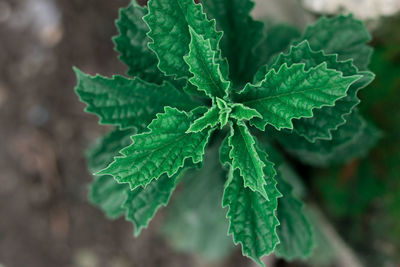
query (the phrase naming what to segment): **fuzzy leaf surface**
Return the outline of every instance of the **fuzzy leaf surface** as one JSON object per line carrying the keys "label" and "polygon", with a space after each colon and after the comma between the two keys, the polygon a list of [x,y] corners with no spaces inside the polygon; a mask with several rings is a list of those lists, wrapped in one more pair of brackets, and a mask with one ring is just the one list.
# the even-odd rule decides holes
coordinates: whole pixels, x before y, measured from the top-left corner
{"label": "fuzzy leaf surface", "polygon": [[[232,160],[232,166],[233,170],[238,169],[240,174],[243,179],[245,187],[249,188],[253,191],[258,192],[268,200],[269,197],[265,188],[266,182],[265,176],[275,176],[275,171],[273,167],[273,164],[265,159],[263,162],[256,150],[256,140],[250,133],[246,125],[242,122],[238,122],[231,124],[231,134],[228,140],[229,145],[231,149],[229,156]],[[266,161],[269,164],[265,164]],[[266,170],[266,173],[263,171]]]}
{"label": "fuzzy leaf surface", "polygon": [[165,106],[171,106],[188,111],[197,105],[184,93],[178,90],[168,82],[158,85],[146,82],[138,78],[131,79],[120,76],[115,76],[112,78],[106,78],[99,75],[91,76],[83,73],[79,70],[75,69],[76,75],[78,80],[78,84],[75,89],[81,101],[87,104],[86,111],[90,113],[95,114],[100,118],[100,124],[116,125],[123,129],[132,127],[140,129],[144,128],[154,119],[156,114],[163,111]]}
{"label": "fuzzy leaf surface", "polygon": [[236,100],[245,105],[258,111],[264,118],[253,118],[249,123],[264,131],[266,125],[270,124],[279,130],[283,128],[293,129],[293,125],[292,120],[307,117],[313,117],[313,109],[334,105],[335,101],[345,96],[350,85],[361,77],[355,76],[343,77],[342,73],[335,70],[328,69],[326,62],[305,71],[305,64],[294,64],[289,67],[284,63],[276,72],[274,68],[268,72],[263,81],[255,85],[248,84],[242,92],[236,96]]}
{"label": "fuzzy leaf surface", "polygon": [[133,143],[120,151],[122,156],[116,157],[113,163],[99,173],[112,175],[119,183],[129,183],[132,190],[140,186],[145,187],[154,179],[158,179],[161,175],[166,174],[170,177],[183,167],[186,159],[191,158],[194,164],[202,161],[204,151],[212,130],[205,131],[197,133],[186,133],[193,119],[191,115],[173,108],[166,107],[165,112],[157,115],[157,119],[153,120],[148,126],[149,132],[132,136]]}
{"label": "fuzzy leaf surface", "polygon": [[[281,195],[276,186],[276,182],[273,176],[265,175],[266,184],[265,189],[269,197],[269,201],[259,193],[244,187],[243,179],[238,170],[234,170],[232,166],[232,162],[230,162],[231,167],[229,173],[228,180],[225,187],[223,198],[223,207],[230,207],[226,217],[230,220],[229,234],[233,235],[233,239],[235,244],[241,243],[242,247],[242,253],[252,259],[260,265],[264,266],[260,258],[272,252],[279,241],[276,230],[279,222],[276,216],[276,211],[278,203],[278,199]],[[264,164],[270,164],[265,153],[257,149],[259,156],[264,160]]]}
{"label": "fuzzy leaf surface", "polygon": [[230,113],[230,117],[235,119],[239,121],[241,120],[245,120],[247,121],[255,117],[262,118],[261,114],[257,111],[254,109],[252,109],[243,105],[244,104],[233,104],[232,106],[232,110]]}
{"label": "fuzzy leaf surface", "polygon": [[[314,110],[314,116],[310,118],[303,118],[293,121],[294,130],[311,142],[315,142],[318,138],[328,140],[332,138],[331,132],[345,123],[345,115],[349,114],[352,110],[360,101],[357,96],[358,91],[372,82],[374,74],[368,71],[359,72],[350,60],[344,61],[339,61],[336,55],[328,55],[321,51],[313,51],[306,40],[295,46],[292,46],[287,54],[280,54],[276,61],[268,67],[277,71],[285,63],[289,66],[298,63],[304,63],[306,71],[325,62],[328,68],[342,72],[344,77],[355,75],[362,75],[362,78],[353,83],[349,88],[346,96],[336,101],[335,106],[327,106]],[[256,81],[260,81],[265,75],[267,70],[257,73]]]}
{"label": "fuzzy leaf surface", "polygon": [[[115,219],[125,214],[126,220],[133,222],[135,227],[135,235],[138,236],[142,229],[147,227],[151,219],[159,209],[167,204],[169,199],[179,180],[180,174],[184,171],[179,171],[180,172],[170,178],[166,175],[162,175],[159,180],[154,180],[145,188],[141,187],[131,190],[128,184],[120,184],[111,175],[105,175],[95,176],[93,181],[90,186],[90,192],[89,199],[95,205],[100,207],[108,218]],[[113,131],[96,141],[87,154],[90,172],[95,172],[105,168],[108,164],[112,162],[114,156],[123,148],[127,146],[132,142],[130,136],[134,133],[131,129],[122,131],[118,130]]]}
{"label": "fuzzy leaf surface", "polygon": [[282,177],[282,173],[278,172],[277,178],[278,186],[278,190],[282,193],[282,197],[278,199],[278,204],[277,215],[280,225],[278,226],[277,231],[280,241],[275,250],[277,256],[290,261],[296,259],[305,259],[311,252],[314,244],[312,228],[310,223],[305,215],[303,211],[303,203],[294,196],[292,186]]}
{"label": "fuzzy leaf surface", "polygon": [[212,128],[216,127],[220,121],[219,118],[219,108],[214,105],[204,113],[201,117],[197,119],[193,122],[188,130],[188,132],[200,132],[209,127]]}
{"label": "fuzzy leaf surface", "polygon": [[[150,28],[148,35],[153,41],[148,45],[157,55],[159,61],[158,68],[168,75],[174,75],[178,78],[188,78],[192,76],[188,66],[184,60],[184,56],[189,53],[189,47],[190,39],[189,26],[193,29],[206,40],[209,39],[213,51],[219,51],[219,43],[222,36],[222,32],[217,32],[215,28],[215,21],[208,20],[202,8],[202,4],[195,4],[193,0],[151,0],[148,2],[149,14],[143,18]],[[221,59],[220,51],[216,57],[217,63],[221,64],[223,69],[223,73],[226,73],[227,68],[226,61]]]}
{"label": "fuzzy leaf surface", "polygon": [[190,53],[184,57],[185,62],[189,65],[189,71],[194,75],[188,80],[201,91],[204,91],[210,98],[217,97],[222,98],[227,97],[230,84],[231,83],[223,79],[219,65],[215,62],[217,51],[213,50],[210,40],[205,40],[202,36],[198,34],[190,27],[190,31],[191,41],[189,45]]}
{"label": "fuzzy leaf surface", "polygon": [[372,48],[365,44],[371,41],[371,36],[365,26],[361,21],[357,20],[351,15],[342,15],[332,18],[321,17],[315,24],[308,27],[301,38],[301,40],[308,40],[312,49],[315,50],[322,50],[328,54],[339,54],[339,60],[344,60],[353,59],[355,64],[359,70],[367,70],[372,52]]}
{"label": "fuzzy leaf surface", "polygon": [[128,7],[119,9],[119,17],[116,23],[119,33],[119,35],[113,38],[115,45],[115,50],[120,53],[119,59],[129,67],[127,74],[134,77],[138,77],[149,82],[161,84],[164,76],[161,71],[157,67],[158,61],[157,57],[147,46],[150,40],[150,38],[146,35],[149,30],[149,28],[142,19],[148,12],[147,8],[137,5],[134,0]]}

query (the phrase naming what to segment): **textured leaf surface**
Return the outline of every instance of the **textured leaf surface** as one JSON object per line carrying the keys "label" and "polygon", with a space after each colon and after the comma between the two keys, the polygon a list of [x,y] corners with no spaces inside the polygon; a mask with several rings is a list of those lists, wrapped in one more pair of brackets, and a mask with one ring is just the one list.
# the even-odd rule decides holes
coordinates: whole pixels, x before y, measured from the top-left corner
{"label": "textured leaf surface", "polygon": [[158,179],[161,175],[166,174],[170,177],[178,172],[178,170],[184,166],[185,159],[192,158],[194,163],[198,163],[202,161],[204,150],[212,130],[196,133],[186,133],[189,127],[193,117],[186,113],[170,107],[166,107],[164,113],[158,114],[156,119],[148,126],[150,132],[145,133],[132,136],[133,143],[119,152],[123,155],[115,158],[113,163],[98,174],[111,174],[115,179],[121,183],[129,183],[132,190],[141,185],[144,187],[154,179]]}
{"label": "textured leaf surface", "polygon": [[[180,172],[170,178],[166,175],[162,175],[159,180],[154,180],[145,188],[139,187],[131,191],[128,184],[120,184],[110,175],[95,176],[93,181],[90,186],[90,201],[101,208],[108,217],[113,219],[119,217],[125,213],[126,219],[134,223],[135,227],[135,235],[138,236],[142,229],[147,227],[151,219],[159,208],[166,205],[179,179],[180,175],[183,171]],[[95,172],[102,169],[112,162],[114,156],[123,148],[130,144],[131,140],[130,136],[135,132],[131,130],[115,130],[97,141],[87,153],[90,172]]]}
{"label": "textured leaf surface", "polygon": [[134,77],[138,77],[149,82],[157,83],[161,83],[164,76],[160,70],[157,68],[158,58],[148,47],[147,45],[151,39],[146,35],[149,30],[149,28],[143,20],[143,16],[148,12],[146,7],[141,7],[132,0],[132,4],[125,8],[120,9],[119,18],[116,23],[119,33],[119,35],[113,38],[115,44],[115,48],[120,54],[119,58],[129,67],[128,74]]}
{"label": "textured leaf surface", "polygon": [[366,70],[369,63],[372,52],[372,48],[366,45],[371,39],[371,37],[368,31],[362,22],[357,20],[351,15],[343,16],[343,15],[333,18],[321,17],[315,24],[308,27],[301,38],[301,40],[308,40],[312,49],[317,50],[322,50],[328,54],[339,54],[339,60],[353,59],[355,64],[359,70]]}
{"label": "textured leaf surface", "polygon": [[94,76],[87,75],[76,69],[75,70],[78,80],[78,84],[75,89],[81,100],[88,105],[86,111],[97,115],[100,119],[100,124],[108,124],[120,126],[122,128],[129,128],[134,127],[140,129],[144,128],[154,119],[156,114],[163,111],[165,106],[169,106],[176,107],[183,110],[190,110],[196,106],[189,96],[179,91],[169,83],[167,82],[162,85],[151,84],[138,78],[130,79],[120,76],[114,76],[112,79],[103,77],[98,75]]}
{"label": "textured leaf surface", "polygon": [[244,123],[238,122],[231,125],[231,134],[228,140],[229,145],[231,149],[229,156],[232,160],[232,166],[233,170],[238,169],[240,174],[244,181],[244,186],[249,188],[253,191],[258,192],[268,200],[269,197],[265,188],[266,182],[265,176],[273,178],[275,174],[275,171],[272,163],[266,160],[262,160],[256,150],[256,142],[254,137],[250,133],[247,127]]}
{"label": "textured leaf surface", "polygon": [[212,49],[210,40],[205,40],[202,36],[198,34],[190,27],[190,31],[191,41],[189,45],[189,54],[183,58],[189,66],[189,71],[194,75],[188,80],[201,91],[204,91],[210,98],[217,97],[222,98],[227,97],[230,84],[231,83],[223,79],[219,65],[215,62],[217,51]]}
{"label": "textured leaf surface", "polygon": [[326,63],[323,63],[318,66],[305,71],[305,64],[294,64],[289,67],[284,63],[277,72],[273,69],[267,73],[264,80],[260,83],[255,85],[248,84],[242,92],[236,97],[238,102],[256,110],[263,116],[263,119],[255,118],[250,121],[251,124],[262,130],[269,124],[273,125],[276,129],[286,128],[293,129],[292,119],[296,119],[313,116],[313,109],[328,106],[333,106],[336,101],[345,96],[350,85],[361,76],[355,76],[343,77],[342,73],[334,70],[328,69]]}
{"label": "textured leaf surface", "polygon": [[200,132],[205,129],[209,127],[212,128],[216,127],[220,121],[219,120],[219,108],[214,105],[204,113],[201,117],[197,119],[193,122],[188,130],[189,134],[191,132]]}
{"label": "textured leaf surface", "polygon": [[293,190],[291,185],[287,182],[279,171],[277,177],[278,186],[278,190],[282,193],[282,197],[278,199],[278,205],[277,214],[280,224],[277,229],[277,231],[280,241],[276,248],[275,252],[279,258],[280,257],[290,260],[302,258],[303,259],[307,258],[311,252],[314,244],[312,229],[311,225],[303,211],[303,203],[294,196],[292,192]]}
{"label": "textured leaf surface", "polygon": [[249,120],[255,117],[262,118],[261,114],[257,111],[254,109],[252,109],[243,105],[244,104],[233,104],[232,106],[232,110],[230,114],[230,117],[235,119],[238,120]]}
{"label": "textured leaf surface", "polygon": [[[295,132],[305,137],[309,142],[313,142],[318,139],[324,139],[328,140],[332,138],[331,132],[345,123],[344,116],[350,113],[351,111],[360,101],[357,96],[357,92],[368,85],[374,79],[374,74],[368,71],[359,72],[350,60],[344,61],[338,61],[337,55],[327,55],[322,51],[313,51],[306,40],[296,46],[292,46],[287,54],[280,54],[276,61],[268,68],[278,70],[285,63],[289,66],[298,63],[304,63],[306,70],[319,65],[325,61],[328,68],[342,72],[344,77],[360,74],[362,78],[358,80],[350,86],[346,96],[336,101],[335,106],[327,106],[313,111],[314,116],[310,118],[303,118],[293,121]],[[267,70],[257,73],[256,81],[261,81],[262,77],[265,76]]]}
{"label": "textured leaf surface", "polygon": [[[251,0],[202,0],[206,13],[216,19],[218,29],[224,31],[224,36],[221,42],[221,47],[224,56],[228,58],[230,74],[230,78],[235,84],[240,85],[251,81],[255,72],[259,68],[260,59],[259,55],[255,52],[257,47],[260,43],[264,36],[263,31],[263,23],[253,20],[250,14],[254,4]],[[267,62],[261,62],[262,65]]]}
{"label": "textured leaf surface", "polygon": [[154,180],[144,188],[142,187],[138,187],[131,191],[127,191],[127,197],[122,206],[126,211],[126,219],[134,223],[135,227],[134,230],[135,236],[138,236],[143,228],[147,228],[148,224],[155,214],[162,206],[166,206],[180,179],[181,173],[184,171],[180,171],[171,177],[165,174],[161,176],[158,180]]}
{"label": "textured leaf surface", "polygon": [[[120,184],[117,183],[112,176],[106,175],[94,176],[94,179],[90,185],[89,190],[89,201],[103,210],[107,217],[114,219],[124,214],[124,211],[122,205],[126,198],[125,192],[129,190],[129,186]],[[119,129],[111,132],[103,137],[98,139],[89,149],[86,154],[89,170],[93,173],[105,168],[108,164],[112,162],[114,156],[118,154],[119,150],[130,144],[130,136],[135,132],[131,130],[120,131]]]}
{"label": "textured leaf surface", "polygon": [[297,158],[305,163],[316,166],[325,166],[335,164],[341,164],[355,158],[365,156],[368,152],[376,143],[380,137],[380,133],[374,126],[367,122],[354,110],[351,114],[347,115],[346,124],[340,126],[337,130],[332,133],[332,140],[319,140],[312,144],[302,137],[295,134],[282,134],[278,138],[281,143],[290,153],[294,154]]}
{"label": "textured leaf surface", "polygon": [[[159,61],[158,68],[168,75],[174,75],[179,78],[192,76],[189,71],[189,67],[182,58],[189,53],[189,46],[190,40],[189,26],[205,39],[209,39],[211,44],[212,50],[219,51],[219,42],[222,36],[222,32],[217,32],[215,28],[215,21],[208,20],[200,4],[195,4],[193,0],[151,0],[148,2],[149,10],[149,14],[144,17],[145,22],[148,24],[151,30],[148,35],[153,41],[148,45],[157,55]],[[216,58],[218,64],[227,64],[221,58],[220,54],[217,54]],[[227,66],[223,66],[223,69],[227,69]]]}
{"label": "textured leaf surface", "polygon": [[[276,188],[276,182],[272,176],[265,176],[266,184],[265,188],[269,196],[269,201],[265,199],[262,195],[249,189],[244,187],[243,179],[238,170],[235,171],[231,166],[229,174],[228,181],[225,187],[223,198],[223,207],[229,206],[229,210],[226,217],[230,219],[229,234],[233,234],[233,239],[235,244],[241,243],[242,247],[242,254],[251,258],[259,264],[264,266],[261,260],[261,257],[272,252],[279,241],[276,231],[279,222],[276,216],[276,211],[278,203],[277,198],[282,196]],[[265,153],[258,150],[260,157],[264,160],[264,164],[269,164]]]}
{"label": "textured leaf surface", "polygon": [[175,249],[185,252],[195,253],[208,261],[218,261],[224,259],[234,248],[232,240],[227,234],[228,228],[228,222],[225,217],[227,209],[222,209],[221,204],[224,183],[226,179],[226,172],[222,170],[217,158],[218,156],[217,150],[218,146],[213,146],[206,154],[204,158],[204,166],[199,170],[193,170],[186,173],[181,182],[181,187],[176,196],[169,205],[167,210],[162,232]]}

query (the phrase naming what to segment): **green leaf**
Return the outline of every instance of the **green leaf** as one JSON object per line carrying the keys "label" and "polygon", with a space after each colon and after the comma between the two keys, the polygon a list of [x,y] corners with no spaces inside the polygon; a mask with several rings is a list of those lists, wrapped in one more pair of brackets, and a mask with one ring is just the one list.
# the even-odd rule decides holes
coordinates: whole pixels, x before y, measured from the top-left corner
{"label": "green leaf", "polygon": [[240,94],[236,96],[236,100],[245,105],[258,111],[264,118],[253,118],[249,123],[264,131],[266,125],[270,124],[279,130],[283,128],[293,129],[292,119],[296,119],[313,116],[313,109],[328,106],[333,106],[337,100],[345,96],[347,91],[351,84],[360,78],[360,76],[355,76],[343,77],[342,73],[334,70],[328,69],[326,63],[322,63],[316,67],[305,70],[305,64],[294,64],[289,67],[284,63],[277,72],[273,69],[269,71],[262,82],[256,85],[248,84]]}
{"label": "green leaf", "polygon": [[[357,68],[353,65],[351,60],[343,61],[338,61],[337,55],[327,55],[322,51],[315,52],[310,47],[306,40],[295,46],[292,46],[287,54],[280,54],[276,61],[268,68],[278,70],[285,63],[289,66],[298,63],[304,63],[306,70],[326,62],[328,68],[342,72],[345,77],[359,74],[363,77],[350,86],[346,96],[336,101],[335,106],[327,106],[313,111],[314,116],[310,118],[303,118],[293,121],[294,130],[311,142],[314,142],[318,139],[330,140],[332,137],[331,132],[345,123],[344,116],[350,113],[352,110],[360,101],[357,96],[358,91],[373,81],[374,74],[368,71],[358,72]],[[265,74],[260,71],[258,78]]]}
{"label": "green leaf", "polygon": [[282,194],[284,196],[278,199],[278,203],[277,216],[280,223],[277,229],[280,242],[277,246],[275,250],[276,255],[289,261],[300,258],[303,259],[307,258],[310,254],[314,245],[313,233],[311,225],[304,213],[303,208],[304,204],[293,195],[292,191],[293,191],[292,187],[284,178],[279,171],[277,177],[278,185],[278,189]]}
{"label": "green leaf", "polygon": [[228,140],[231,150],[228,157],[232,159],[232,166],[233,170],[238,169],[240,174],[244,181],[244,186],[249,188],[253,191],[258,192],[268,200],[269,197],[265,188],[266,182],[265,176],[273,178],[275,174],[275,171],[272,163],[268,161],[263,161],[260,157],[256,150],[256,140],[250,133],[247,127],[244,123],[239,121],[231,124],[231,134]]}
{"label": "green leaf", "polygon": [[[144,17],[144,19],[151,29],[148,35],[153,41],[149,44],[150,49],[156,53],[159,60],[158,68],[167,75],[174,75],[178,78],[188,78],[192,76],[188,66],[185,62],[183,57],[189,53],[189,44],[191,39],[189,31],[189,26],[193,29],[206,40],[209,39],[213,51],[219,51],[219,42],[222,36],[222,32],[217,32],[215,28],[215,21],[208,20],[200,4],[195,4],[193,0],[172,0],[168,1],[160,0],[151,0],[148,2],[149,14]],[[216,56],[216,63],[220,64],[222,69],[222,73],[226,74],[227,64],[221,57],[219,52]]]}
{"label": "green leaf", "polygon": [[207,261],[219,261],[225,258],[234,248],[233,243],[231,238],[227,236],[228,226],[229,226],[225,216],[227,210],[221,208],[221,203],[224,184],[226,177],[226,173],[221,168],[218,161],[217,144],[209,149],[204,158],[204,166],[199,170],[188,171],[182,179],[180,189],[169,205],[165,217],[164,224],[161,229],[169,243],[176,249],[184,252],[195,253]]}
{"label": "green leaf", "polygon": [[85,153],[85,155],[87,160],[88,168],[91,173],[94,173],[104,168],[112,162],[114,156],[116,156],[121,149],[130,144],[131,141],[130,136],[135,133],[135,129],[120,130],[116,129],[97,139],[89,148]]}
{"label": "green leaf", "polygon": [[144,187],[150,183],[153,179],[158,179],[161,175],[166,174],[170,177],[183,167],[186,159],[192,158],[194,164],[202,161],[204,151],[212,130],[195,133],[186,133],[193,118],[189,114],[167,106],[164,113],[157,114],[157,119],[153,120],[148,126],[149,132],[132,136],[133,143],[119,152],[123,155],[115,158],[113,163],[97,174],[107,174],[112,175],[119,183],[129,183],[132,190],[140,186]]}
{"label": "green leaf", "polygon": [[123,215],[125,211],[122,207],[122,205],[126,199],[126,193],[130,186],[118,184],[112,176],[106,175],[99,176],[95,176],[89,187],[89,200],[92,204],[97,206],[105,213],[106,217],[110,219],[114,219],[118,218]]}
{"label": "green leaf", "polygon": [[[269,196],[269,201],[265,199],[262,195],[249,189],[244,187],[243,179],[238,170],[231,167],[229,173],[228,180],[225,187],[223,198],[223,207],[230,207],[226,217],[230,219],[229,233],[233,235],[234,244],[242,243],[242,253],[255,261],[260,265],[264,266],[261,260],[261,257],[272,252],[279,241],[276,231],[279,222],[276,216],[276,211],[278,203],[277,198],[281,196],[276,187],[276,182],[273,177],[266,175],[264,178],[266,182],[265,189]],[[257,148],[257,152],[266,165],[269,164],[266,154]],[[265,171],[268,172],[267,168]]]}
{"label": "green leaf", "polygon": [[169,178],[166,174],[162,175],[158,180],[154,180],[151,182],[144,188],[140,186],[133,190],[127,192],[127,197],[122,206],[126,211],[126,220],[131,221],[134,225],[134,235],[137,236],[141,233],[142,229],[147,228],[149,223],[156,213],[161,207],[166,206],[182,175],[183,171],[181,169],[178,173]]}
{"label": "green leaf", "polygon": [[187,95],[179,91],[173,86],[170,83],[166,82],[161,85],[152,84],[144,81],[139,78],[131,79],[120,76],[114,76],[112,79],[103,77],[98,75],[94,76],[87,75],[75,68],[78,84],[75,89],[80,98],[80,100],[88,105],[85,111],[95,114],[100,117],[100,124],[107,124],[120,126],[122,129],[135,127],[139,130],[143,129],[154,119],[156,114],[163,111],[164,106],[172,106],[183,110],[188,111],[197,106]]}
{"label": "green leaf", "polygon": [[205,40],[202,36],[198,34],[189,25],[189,28],[191,39],[189,46],[190,51],[188,55],[184,57],[185,62],[189,65],[189,71],[194,75],[188,80],[201,91],[203,91],[211,98],[216,97],[223,98],[227,97],[230,83],[223,78],[218,64],[217,64],[215,59],[216,55],[216,51],[212,49],[210,40]]}
{"label": "green leaf", "polygon": [[[95,176],[89,187],[89,199],[91,203],[99,207],[105,213],[108,218],[113,219],[120,217],[124,213],[124,209],[121,207],[126,198],[125,191],[129,190],[129,186],[120,184],[117,183],[112,176],[106,175]],[[86,154],[89,170],[93,173],[105,168],[108,164],[112,162],[113,157],[118,154],[118,151],[130,143],[130,136],[135,132],[131,130],[119,131],[121,130],[114,130],[103,137],[98,139],[89,149]]]}
{"label": "green leaf", "polygon": [[219,120],[219,108],[214,105],[204,113],[204,115],[194,121],[191,125],[187,132],[189,133],[193,133],[200,132],[209,127],[212,128],[216,127],[220,121]]}
{"label": "green leaf", "polygon": [[364,24],[361,21],[354,19],[352,15],[341,15],[334,18],[321,17],[313,26],[308,26],[300,40],[308,40],[312,49],[317,50],[322,50],[328,54],[339,54],[338,60],[344,60],[353,59],[355,64],[359,70],[366,70],[368,66],[372,52],[372,48],[365,44],[372,40],[370,35]]}
{"label": "green leaf", "polygon": [[[286,24],[273,24],[271,25],[266,25],[265,29],[266,33],[266,37],[260,45],[256,51],[256,53],[260,59],[261,64],[269,63],[273,63],[278,55],[282,52],[286,51],[289,47],[292,42],[300,37],[301,33],[298,29]],[[266,69],[268,65],[264,65],[260,69]],[[265,75],[265,74],[261,78],[262,81]]]}
{"label": "green leaf", "polygon": [[157,68],[158,60],[156,55],[148,48],[147,44],[149,43],[150,39],[146,34],[149,30],[148,26],[146,24],[142,19],[148,12],[147,8],[137,5],[134,0],[128,7],[119,9],[119,19],[115,22],[119,32],[119,35],[113,38],[115,45],[115,50],[120,53],[119,59],[129,67],[127,74],[134,77],[138,77],[149,82],[161,84],[164,77],[163,73]]}
{"label": "green leaf", "polygon": [[211,17],[216,19],[218,28],[224,32],[224,36],[221,42],[221,47],[224,56],[228,58],[230,73],[230,78],[236,85],[242,85],[251,81],[260,64],[265,64],[265,62],[260,61],[260,57],[256,50],[264,36],[263,31],[263,23],[253,20],[250,14],[254,4],[251,0],[202,0],[205,10]]}
{"label": "green leaf", "polygon": [[249,120],[256,117],[261,118],[262,118],[261,114],[257,111],[254,109],[252,109],[243,105],[244,104],[233,104],[232,106],[232,110],[230,114],[230,117],[235,119],[238,120]]}
{"label": "green leaf", "polygon": [[[221,144],[219,154],[219,158],[221,165],[225,167],[229,165],[231,161],[229,154],[231,149],[229,145],[229,136],[228,136],[226,137],[225,137]],[[229,170],[230,167],[226,168]]]}
{"label": "green leaf", "polygon": [[357,110],[352,110],[354,111],[345,118],[347,122],[332,133],[332,140],[319,140],[312,144],[302,137],[295,134],[281,133],[278,139],[288,152],[296,156],[299,160],[304,162],[304,163],[316,166],[324,166],[340,164],[347,162],[352,159],[365,156],[368,152],[376,143],[380,137],[380,133],[374,126],[367,122],[358,114]]}

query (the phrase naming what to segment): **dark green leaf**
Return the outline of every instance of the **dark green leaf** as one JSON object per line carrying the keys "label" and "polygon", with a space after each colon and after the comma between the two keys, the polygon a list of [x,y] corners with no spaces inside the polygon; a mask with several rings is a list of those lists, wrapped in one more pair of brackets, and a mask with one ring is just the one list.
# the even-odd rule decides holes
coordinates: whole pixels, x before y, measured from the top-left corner
{"label": "dark green leaf", "polygon": [[265,186],[267,182],[265,177],[269,178],[273,178],[276,174],[272,163],[265,159],[261,159],[256,150],[256,140],[250,133],[246,125],[242,122],[239,122],[231,124],[231,134],[228,140],[231,150],[229,154],[229,158],[232,159],[232,169],[234,170],[238,169],[239,172],[244,181],[244,186],[249,188],[253,191],[259,193],[268,200],[269,198]]}
{"label": "dark green leaf", "polygon": [[[320,64],[326,61],[328,69],[333,69],[342,72],[345,77],[359,74],[363,77],[351,85],[346,96],[336,101],[335,106],[327,106],[313,111],[314,116],[310,118],[303,118],[293,121],[294,130],[311,142],[313,142],[318,139],[323,139],[330,140],[332,137],[331,132],[345,123],[344,116],[350,113],[353,108],[360,102],[357,96],[358,91],[367,86],[374,78],[374,74],[368,71],[358,72],[357,68],[353,65],[351,60],[343,61],[338,61],[337,55],[327,55],[322,51],[315,52],[310,47],[307,40],[295,46],[292,46],[287,54],[280,54],[276,61],[269,68],[278,71],[281,66],[286,63],[290,66],[297,63],[304,63],[307,70]],[[261,71],[257,74],[261,77],[264,73]]]}
{"label": "dark green leaf", "polygon": [[152,84],[144,81],[139,78],[131,79],[120,76],[114,76],[112,79],[103,77],[98,75],[94,76],[87,75],[75,68],[76,75],[78,80],[78,84],[75,89],[81,100],[88,105],[86,111],[97,115],[100,119],[100,123],[120,126],[122,129],[133,127],[142,130],[154,119],[156,114],[163,111],[165,106],[175,107],[183,110],[188,111],[197,106],[187,95],[179,91],[173,86],[170,83],[166,82],[161,85]]}
{"label": "dark green leaf", "polygon": [[206,260],[213,261],[221,260],[229,254],[234,248],[233,243],[231,238],[227,236],[228,227],[228,223],[225,217],[226,209],[221,209],[221,204],[224,182],[226,178],[226,173],[222,170],[218,161],[217,146],[213,146],[207,153],[204,158],[204,166],[199,170],[193,170],[186,173],[181,182],[182,187],[177,194],[178,194],[169,205],[167,211],[165,224],[162,228],[162,232],[172,244],[172,246],[180,251],[195,253],[201,256]]}
{"label": "dark green leaf", "polygon": [[[276,211],[278,203],[277,198],[281,196],[276,187],[276,182],[272,176],[265,175],[266,184],[265,189],[269,197],[269,201],[265,199],[262,195],[249,189],[244,187],[243,179],[238,171],[231,167],[229,172],[228,181],[226,184],[223,197],[223,207],[229,206],[229,210],[226,217],[230,219],[229,234],[233,234],[233,239],[235,244],[241,243],[242,247],[242,253],[255,261],[260,265],[264,266],[260,258],[272,252],[279,241],[276,231],[279,222],[276,216]],[[257,153],[266,165],[269,164],[266,154],[257,148]],[[265,170],[266,174],[269,171]]]}
{"label": "dark green leaf", "polygon": [[144,187],[150,183],[153,179],[158,179],[161,175],[166,174],[170,177],[178,172],[184,165],[185,159],[192,158],[194,163],[198,163],[202,161],[205,148],[211,133],[213,129],[197,133],[186,133],[193,119],[191,115],[173,108],[166,107],[164,113],[158,114],[156,119],[148,126],[149,132],[132,136],[133,143],[120,151],[122,156],[116,157],[113,163],[97,174],[107,174],[112,175],[119,183],[129,183],[132,190],[140,186]]}
{"label": "dark green leaf", "polygon": [[158,60],[156,55],[149,49],[147,45],[151,39],[145,34],[150,30],[142,18],[148,12],[146,7],[141,7],[134,2],[125,8],[121,8],[119,13],[120,15],[116,23],[119,33],[119,35],[113,38],[115,45],[115,50],[119,52],[120,54],[119,58],[129,67],[128,74],[134,77],[138,77],[149,82],[161,84],[164,77],[165,77],[157,67]]}
{"label": "dark green leaf", "polygon": [[248,84],[242,92],[236,96],[237,101],[245,105],[258,111],[263,117],[262,119],[258,118],[253,118],[249,123],[264,131],[266,125],[270,124],[279,130],[283,128],[293,129],[292,119],[307,118],[313,116],[313,109],[320,108],[326,106],[333,106],[337,100],[345,96],[350,85],[360,78],[360,76],[353,76],[343,77],[342,73],[334,70],[328,69],[326,62],[305,71],[305,64],[294,64],[289,67],[284,63],[276,72],[274,68],[268,72],[263,81],[255,85]]}
{"label": "dark green leaf", "polygon": [[341,15],[334,18],[321,17],[315,24],[308,27],[301,38],[301,40],[308,40],[312,49],[317,51],[322,50],[328,54],[338,54],[338,60],[344,60],[353,59],[355,64],[359,70],[367,70],[372,52],[372,48],[365,44],[371,40],[371,36],[365,26],[361,21],[357,20],[351,15]]}
{"label": "dark green leaf", "polygon": [[219,66],[216,62],[217,51],[213,50],[210,40],[205,40],[202,36],[198,34],[189,26],[191,41],[189,45],[189,54],[183,58],[188,65],[189,71],[194,75],[188,80],[201,91],[203,91],[211,98],[217,97],[224,98],[228,96],[228,90],[230,86],[230,82],[226,81],[223,77]]}
{"label": "dark green leaf", "polygon": [[[168,75],[174,75],[178,78],[184,77],[188,78],[192,76],[189,71],[189,67],[182,58],[189,53],[189,46],[190,40],[189,26],[196,30],[196,32],[206,40],[210,40],[211,46],[213,51],[219,51],[219,42],[222,36],[222,32],[217,32],[215,28],[215,21],[208,20],[202,9],[201,4],[195,4],[193,0],[172,0],[168,1],[162,0],[151,0],[148,2],[149,10],[149,14],[144,17],[144,19],[151,29],[148,35],[153,41],[148,46],[157,54],[159,61],[158,68]],[[224,75],[227,68],[226,63],[218,53],[216,59],[218,64],[222,65]]]}
{"label": "dark green leaf", "polygon": [[290,260],[302,258],[303,259],[308,257],[312,250],[314,244],[312,228],[310,223],[304,213],[303,208],[303,203],[294,196],[292,192],[293,190],[291,185],[287,182],[279,171],[277,176],[278,190],[282,193],[282,197],[278,199],[278,205],[277,214],[280,224],[277,229],[277,231],[280,241],[276,248],[275,252],[279,258],[280,257]]}

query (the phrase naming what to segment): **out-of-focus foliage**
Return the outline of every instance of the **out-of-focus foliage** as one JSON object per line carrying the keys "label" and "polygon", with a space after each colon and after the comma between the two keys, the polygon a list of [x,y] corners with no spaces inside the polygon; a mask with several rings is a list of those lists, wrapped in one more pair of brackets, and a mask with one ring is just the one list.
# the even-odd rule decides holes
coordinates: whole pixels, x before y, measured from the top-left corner
{"label": "out-of-focus foliage", "polygon": [[375,52],[371,60],[370,68],[376,75],[375,81],[361,93],[362,104],[360,106],[360,111],[383,131],[383,137],[378,145],[367,158],[361,161],[354,161],[339,170],[332,170],[323,174],[319,173],[314,181],[317,189],[330,216],[334,218],[341,232],[350,243],[368,262],[368,266],[381,266],[389,262],[398,262],[400,258],[400,123],[400,34],[398,30],[400,26],[400,17],[388,19],[383,22],[374,35]]}

